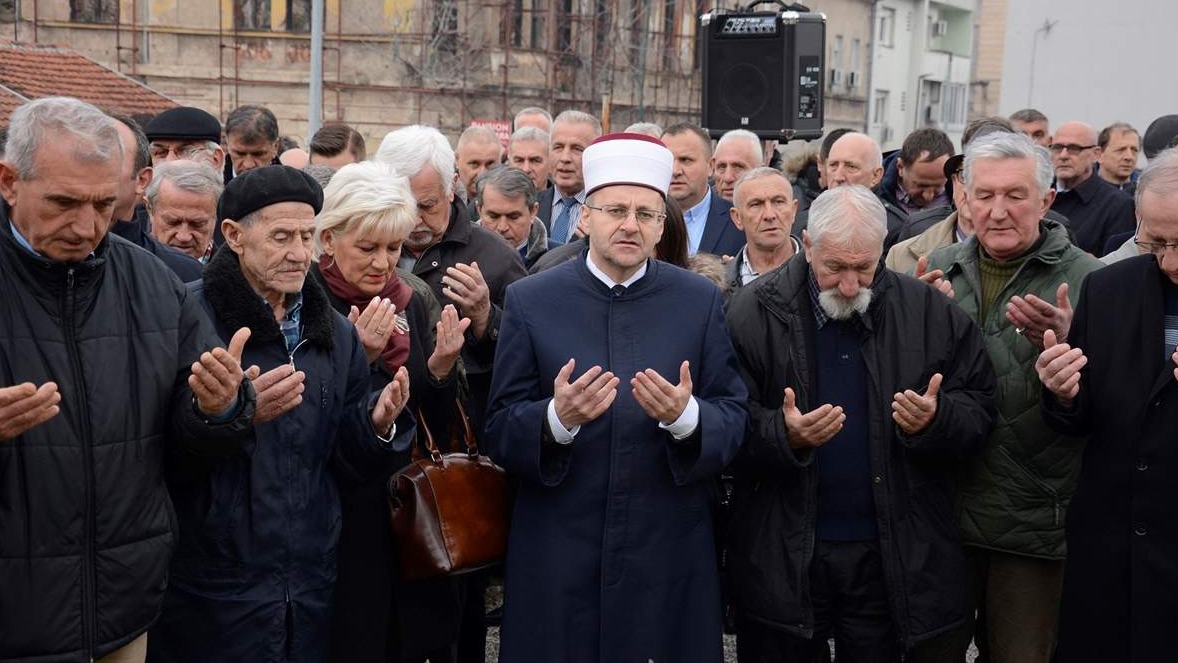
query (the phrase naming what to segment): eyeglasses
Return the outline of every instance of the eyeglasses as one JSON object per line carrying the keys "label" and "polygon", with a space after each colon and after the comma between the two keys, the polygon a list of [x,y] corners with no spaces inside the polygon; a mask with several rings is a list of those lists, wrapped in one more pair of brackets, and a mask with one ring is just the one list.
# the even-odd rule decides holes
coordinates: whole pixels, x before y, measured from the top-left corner
{"label": "eyeglasses", "polygon": [[1053,143],[1049,148],[1052,153],[1059,154],[1066,150],[1068,152],[1072,154],[1078,154],[1086,150],[1097,147],[1097,145],[1081,145],[1075,144]]}
{"label": "eyeglasses", "polygon": [[588,209],[599,211],[604,213],[616,222],[624,222],[632,213],[639,224],[651,224],[664,220],[667,215],[663,212],[642,208],[635,210],[629,208],[621,205],[607,205],[598,207],[596,206],[586,205]]}
{"label": "eyeglasses", "polygon": [[206,146],[198,144],[187,144],[174,147],[160,144],[152,143],[149,147],[150,156],[154,159],[167,159],[170,154],[175,154],[177,159],[189,159],[205,153],[209,151]]}
{"label": "eyeglasses", "polygon": [[1178,243],[1159,243],[1142,241],[1134,238],[1134,243],[1140,248],[1150,253],[1156,257],[1160,258],[1165,255],[1168,251],[1173,250],[1178,255]]}

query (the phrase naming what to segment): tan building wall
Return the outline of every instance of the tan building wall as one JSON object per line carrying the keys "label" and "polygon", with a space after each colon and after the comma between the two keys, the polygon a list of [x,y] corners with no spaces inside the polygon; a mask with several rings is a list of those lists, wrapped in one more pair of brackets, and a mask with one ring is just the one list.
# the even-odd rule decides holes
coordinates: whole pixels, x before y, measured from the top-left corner
{"label": "tan building wall", "polygon": [[[573,107],[601,115],[603,95],[611,95],[611,126],[619,129],[640,118],[665,123],[698,118],[699,86],[694,47],[695,17],[688,2],[673,3],[671,15],[663,15],[667,4],[625,0],[595,3],[605,11],[561,18],[548,1],[524,0],[522,14],[512,16],[513,3],[472,0],[326,0],[323,119],[352,123],[374,148],[388,130],[411,123],[433,124],[454,137],[474,119],[510,119],[518,109],[534,104],[558,111]],[[71,20],[69,3],[49,0],[23,0],[20,22],[0,27],[0,38],[65,44],[186,104],[199,106],[222,118],[236,105],[263,103],[276,112],[283,133],[306,138],[310,50],[309,33],[287,30],[286,1],[270,1],[268,20],[252,21],[270,29],[235,29],[260,15],[242,19],[242,7],[268,0],[120,0],[116,21],[106,23]],[[93,0],[99,18],[117,0]]]}
{"label": "tan building wall", "polygon": [[979,4],[975,18],[976,40],[976,51],[974,56],[975,70],[972,82],[970,120],[998,114],[1002,77],[1007,15],[1010,0],[978,0]]}
{"label": "tan building wall", "polygon": [[[435,125],[454,139],[472,120],[508,120],[524,106],[537,105],[557,112],[571,107],[602,115],[605,96],[609,99],[609,127],[616,130],[641,119],[656,122],[699,121],[701,86],[696,45],[696,3],[688,1],[600,0],[571,2],[585,13],[565,15],[558,8],[566,4],[541,0],[326,0],[323,119],[347,122],[361,131],[373,151],[387,131],[413,122]],[[234,106],[263,103],[276,113],[283,133],[306,140],[310,51],[308,0],[21,0],[19,21],[0,25],[0,38],[66,45],[185,104],[198,106],[223,119]],[[814,0],[812,9],[827,14],[828,66],[837,35],[842,37],[842,77],[835,86],[827,76],[826,127],[864,127],[871,33],[869,0]]]}
{"label": "tan building wall", "polygon": [[[872,30],[871,19],[871,2],[863,0],[814,0],[806,4],[814,11],[825,13],[827,20],[826,45],[827,83],[825,130],[844,127],[861,130],[865,128],[868,84],[869,79]],[[833,80],[831,71],[839,70],[837,83]],[[841,52],[838,44],[841,36]]]}

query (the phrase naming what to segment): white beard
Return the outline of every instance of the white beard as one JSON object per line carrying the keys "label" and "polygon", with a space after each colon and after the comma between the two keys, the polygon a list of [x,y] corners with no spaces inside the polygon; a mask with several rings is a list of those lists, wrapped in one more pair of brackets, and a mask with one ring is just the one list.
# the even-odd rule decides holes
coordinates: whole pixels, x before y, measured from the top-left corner
{"label": "white beard", "polygon": [[873,291],[869,288],[861,288],[855,296],[849,299],[841,295],[836,287],[819,292],[819,303],[826,314],[831,318],[837,320],[848,320],[855,314],[865,315],[873,296]]}

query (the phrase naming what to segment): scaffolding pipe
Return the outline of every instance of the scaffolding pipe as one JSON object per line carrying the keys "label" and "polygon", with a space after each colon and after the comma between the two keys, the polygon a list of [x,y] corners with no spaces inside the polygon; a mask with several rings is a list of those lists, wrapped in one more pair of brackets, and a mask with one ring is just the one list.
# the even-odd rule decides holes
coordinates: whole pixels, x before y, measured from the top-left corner
{"label": "scaffolding pipe", "polygon": [[308,111],[308,124],[306,142],[309,145],[312,138],[322,125],[323,91],[323,58],[324,36],[324,0],[311,0],[311,40],[310,77]]}

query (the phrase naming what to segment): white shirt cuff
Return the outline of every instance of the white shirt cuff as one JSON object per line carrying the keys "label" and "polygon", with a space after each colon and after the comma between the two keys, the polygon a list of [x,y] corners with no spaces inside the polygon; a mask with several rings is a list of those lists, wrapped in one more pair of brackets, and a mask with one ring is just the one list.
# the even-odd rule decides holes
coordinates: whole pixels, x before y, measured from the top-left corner
{"label": "white shirt cuff", "polygon": [[387,446],[391,444],[393,439],[396,437],[396,423],[395,420],[390,429],[389,433],[387,437],[381,435],[377,432],[376,436],[379,440]]}
{"label": "white shirt cuff", "polygon": [[694,396],[691,396],[688,403],[683,412],[676,420],[670,424],[659,423],[659,427],[668,431],[674,439],[679,440],[685,439],[694,433],[698,427],[699,421],[699,406],[697,401]]}
{"label": "white shirt cuff", "polygon": [[560,444],[566,445],[571,443],[580,429],[579,425],[575,426],[571,429],[566,429],[557,416],[554,399],[551,399],[547,408],[547,417],[554,441]]}

